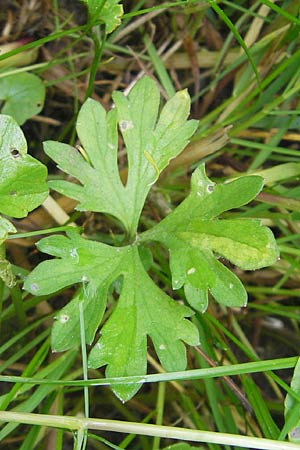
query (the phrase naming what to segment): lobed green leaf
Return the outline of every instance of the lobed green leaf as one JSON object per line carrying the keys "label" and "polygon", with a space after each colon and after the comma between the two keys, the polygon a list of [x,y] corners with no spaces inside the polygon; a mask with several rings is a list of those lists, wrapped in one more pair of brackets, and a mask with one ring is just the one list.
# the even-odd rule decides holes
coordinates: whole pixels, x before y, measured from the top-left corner
{"label": "lobed green leaf", "polygon": [[[123,281],[119,299],[113,312],[101,330],[101,337],[90,353],[89,360],[90,367],[99,367],[107,364],[106,376],[145,375],[147,362],[147,335],[151,338],[160,361],[166,370],[184,370],[186,363],[185,347],[182,341],[194,346],[199,343],[197,328],[184,318],[193,314],[190,309],[174,301],[158,288],[145,271],[137,246],[120,247],[111,247],[102,243],[89,241],[81,237],[74,232],[69,232],[68,237],[60,236],[52,236],[42,239],[38,245],[39,249],[59,258],[43,262],[30,273],[25,281],[24,288],[36,296],[51,293],[76,283],[82,285],[73,300],[58,313],[52,332],[51,344],[54,351],[66,350],[80,344],[80,335],[79,302],[83,302],[86,340],[91,344],[102,319],[106,304],[107,292],[113,281],[121,276]],[[140,387],[141,384],[114,386],[114,392],[124,401],[132,397]]]}
{"label": "lobed green leaf", "polygon": [[[49,141],[44,144],[45,152],[57,162],[59,168],[76,178],[82,184],[80,185],[64,181],[51,181],[50,187],[79,201],[77,209],[101,212],[115,216],[123,225],[131,238],[135,236],[140,215],[147,195],[151,187],[170,160],[183,150],[197,126],[197,121],[187,121],[190,105],[190,99],[186,91],[179,92],[166,103],[158,119],[159,102],[160,98],[158,87],[152,79],[145,77],[137,82],[127,97],[121,92],[114,92],[115,108],[107,113],[99,103],[91,99],[87,100],[80,110],[77,123],[77,132],[84,150],[76,150],[67,145]],[[129,171],[126,186],[121,183],[117,162],[118,137],[117,122],[123,137],[128,156]]]}
{"label": "lobed green leaf", "polygon": [[242,219],[234,220],[216,219],[221,213],[230,209],[239,207],[252,200],[262,188],[262,178],[255,176],[246,176],[227,183],[215,185],[206,175],[202,164],[193,174],[190,195],[168,216],[156,226],[145,233],[140,237],[141,241],[152,239],[161,242],[169,249],[173,288],[177,289],[184,286],[186,296],[191,305],[204,312],[208,305],[208,291],[218,302],[233,307],[247,306],[247,294],[241,282],[233,273],[213,256],[223,257],[244,270],[253,270],[273,264],[278,257],[278,250],[272,232],[257,219]]}
{"label": "lobed green leaf", "polygon": [[123,6],[119,4],[119,0],[82,0],[87,6],[90,20],[95,21],[102,21],[105,25],[106,33],[108,34],[110,33],[119,26],[121,22],[121,18],[123,14]]}
{"label": "lobed green leaf", "polygon": [[[186,351],[182,340],[191,345],[197,345],[199,341],[198,331],[191,322],[184,318],[192,315],[192,311],[188,308],[175,302],[156,286],[145,271],[139,257],[137,248],[133,248],[127,255],[123,271],[123,281],[121,293],[116,307],[110,318],[101,330],[101,337],[89,355],[89,366],[95,368],[107,364],[106,376],[111,377],[137,375],[145,375],[146,369],[147,335],[152,339],[157,354],[164,368],[169,371],[185,370],[186,364]],[[117,385],[113,389],[117,396],[126,401],[135,395],[141,384]]]}
{"label": "lobed green leaf", "polygon": [[[118,298],[100,332],[100,337],[89,354],[89,367],[96,368],[106,365],[106,375],[110,377],[140,375],[142,379],[146,372],[147,340],[149,336],[164,368],[173,371],[184,370],[186,363],[185,343],[195,345],[199,343],[198,330],[188,318],[193,314],[191,309],[173,300],[156,285],[146,272],[152,265],[152,257],[143,244],[152,240],[160,242],[169,250],[173,289],[184,287],[186,298],[192,307],[202,312],[207,308],[210,294],[221,304],[232,307],[246,306],[247,294],[241,282],[231,270],[222,263],[221,256],[244,270],[251,270],[272,264],[279,255],[273,235],[259,220],[247,219],[229,220],[218,217],[224,212],[241,206],[253,200],[263,187],[263,179],[258,176],[248,176],[217,185],[208,178],[203,164],[193,173],[190,194],[173,212],[153,228],[137,236],[137,225],[149,189],[169,162],[185,147],[197,126],[197,121],[187,121],[191,102],[186,91],[179,92],[166,103],[159,114],[159,91],[153,79],[145,77],[137,82],[127,97],[119,91],[113,94],[115,108],[108,112],[96,101],[89,99],[81,108],[77,123],[77,130],[82,146],[75,149],[67,145],[49,141],[45,143],[45,152],[55,160],[59,168],[77,179],[77,183],[61,180],[48,183],[56,190],[79,201],[77,209],[101,212],[112,215],[123,224],[131,243],[123,247],[112,247],[102,243],[87,240],[72,231],[65,236],[51,236],[38,242],[38,249],[56,258],[42,262],[26,279],[24,288],[35,295],[49,294],[76,284],[75,296],[57,315],[52,332],[51,344],[54,351],[63,351],[80,344],[80,328],[79,305],[83,302],[86,342],[92,343],[103,318],[108,292],[114,288]],[[128,178],[125,186],[121,181],[117,163],[118,141],[118,125],[127,151],[128,161]],[[114,393],[125,402],[137,392],[141,383],[113,386]]]}

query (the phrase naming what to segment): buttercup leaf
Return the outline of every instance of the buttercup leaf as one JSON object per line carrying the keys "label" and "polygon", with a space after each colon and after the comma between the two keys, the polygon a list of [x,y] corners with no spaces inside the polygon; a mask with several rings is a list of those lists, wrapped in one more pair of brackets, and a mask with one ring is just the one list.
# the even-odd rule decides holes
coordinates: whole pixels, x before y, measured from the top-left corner
{"label": "buttercup leaf", "polygon": [[[160,109],[159,91],[153,79],[145,77],[138,81],[127,97],[119,91],[112,94],[116,106],[108,112],[96,101],[89,99],[83,105],[78,116],[77,130],[81,145],[77,149],[50,141],[45,143],[45,152],[55,160],[59,168],[73,177],[79,182],[57,180],[49,183],[53,189],[78,201],[77,209],[95,211],[111,215],[119,220],[126,232],[124,247],[115,247],[89,240],[72,231],[65,236],[52,236],[42,239],[38,244],[39,249],[55,258],[44,261],[31,272],[25,282],[25,289],[35,295],[49,294],[76,284],[77,289],[73,299],[58,313],[53,327],[51,343],[53,351],[63,351],[80,344],[80,328],[79,305],[83,304],[86,342],[93,345],[88,360],[90,368],[106,367],[106,376],[113,377],[138,375],[142,378],[146,374],[148,337],[150,338],[164,370],[173,371],[184,370],[186,366],[186,352],[184,344],[195,345],[199,343],[198,330],[188,318],[193,314],[192,309],[174,300],[155,284],[148,273],[153,263],[147,241],[158,241],[169,250],[173,290],[184,288],[186,299],[194,309],[205,313],[209,299],[209,293],[221,304],[232,307],[246,306],[247,294],[240,280],[219,258],[222,257],[245,270],[253,270],[273,263],[279,255],[273,235],[259,220],[247,219],[228,220],[219,216],[224,212],[251,202],[263,187],[263,181],[260,176],[247,176],[222,184],[216,184],[207,178],[203,164],[193,173],[190,194],[175,210],[154,227],[138,235],[137,228],[142,209],[149,190],[167,164],[185,147],[196,128],[197,121],[187,120],[191,102],[186,91],[179,92]],[[127,151],[128,161],[128,176],[125,186],[121,181],[117,163],[118,141],[118,126]],[[127,385],[113,385],[113,391],[123,402],[129,399],[140,389],[141,383],[131,383]],[[107,319],[99,330],[97,343],[94,339],[103,319],[108,293],[113,291],[115,302],[106,313]]]}
{"label": "buttercup leaf", "polygon": [[93,21],[102,21],[105,25],[106,33],[110,33],[121,24],[121,18],[123,14],[123,6],[119,4],[119,0],[82,0],[87,6],[89,14],[89,18]]}
{"label": "buttercup leaf", "polygon": [[0,212],[7,215],[18,218],[24,217],[32,210],[38,206],[44,201],[48,194],[48,188],[46,182],[47,168],[34,158],[27,154],[27,144],[22,131],[12,117],[4,115],[0,115]]}
{"label": "buttercup leaf", "polygon": [[[95,211],[110,214],[118,218],[133,239],[135,235],[140,215],[150,188],[169,161],[182,151],[197,127],[197,122],[193,120],[187,121],[190,105],[190,99],[186,91],[178,92],[164,107],[159,117],[159,90],[155,82],[147,76],[137,82],[127,98],[122,92],[114,92],[115,108],[107,113],[99,103],[91,99],[87,100],[80,111],[77,123],[77,131],[86,157],[77,150],[67,145],[49,141],[44,144],[45,152],[56,161],[61,169],[79,180],[81,185],[63,181],[51,181],[50,186],[59,192],[80,201],[76,209]],[[117,122],[126,146],[129,167],[126,187],[121,183],[117,163],[117,149],[118,143]]]}
{"label": "buttercup leaf", "polygon": [[[193,314],[190,309],[175,302],[156,286],[144,269],[137,246],[114,247],[84,239],[74,232],[69,232],[68,237],[60,236],[52,236],[41,240],[38,245],[39,249],[60,258],[42,262],[26,279],[24,288],[35,295],[42,295],[81,282],[81,289],[72,301],[57,314],[52,333],[52,347],[54,351],[66,350],[80,344],[79,325],[79,313],[78,302],[83,301],[87,343],[91,343],[102,318],[106,303],[107,292],[112,282],[121,275],[123,279],[121,293],[116,308],[102,329],[100,339],[90,353],[89,363],[92,368],[107,365],[106,376],[146,375],[146,363],[147,335],[151,337],[160,361],[166,370],[183,370],[186,365],[185,347],[182,341],[195,345],[199,343],[197,328],[184,318]],[[140,387],[140,384],[114,386],[114,392],[123,400],[127,400],[133,396]]]}
{"label": "buttercup leaf", "polygon": [[207,178],[202,164],[193,174],[191,193],[174,212],[161,221],[158,225],[141,236],[141,240],[156,240],[162,243],[170,250],[170,265],[174,289],[178,289],[184,285],[187,299],[192,306],[197,306],[202,313],[208,306],[208,290],[218,302],[230,307],[246,306],[247,300],[247,294],[240,280],[213,255],[222,256],[242,269],[247,270],[253,270],[273,264],[278,257],[278,250],[272,232],[257,219],[242,219],[234,220],[216,219],[222,212],[241,206],[250,201],[258,194],[262,187],[262,179],[257,176],[246,176],[227,183],[217,185]]}
{"label": "buttercup leaf", "polygon": [[[146,371],[146,360],[147,334],[151,337],[157,354],[164,368],[169,371],[184,370],[186,366],[186,352],[182,340],[194,346],[199,343],[198,331],[193,324],[185,319],[193,313],[188,308],[175,302],[156,286],[144,270],[136,247],[129,251],[126,258],[126,268],[123,272],[124,279],[121,294],[116,307],[110,319],[103,327],[101,333],[101,338],[90,353],[89,361],[90,367],[97,367],[107,364],[106,375],[110,377],[136,375],[144,375]],[[131,385],[114,387],[115,393],[124,400],[131,398],[139,388],[139,385]]]}

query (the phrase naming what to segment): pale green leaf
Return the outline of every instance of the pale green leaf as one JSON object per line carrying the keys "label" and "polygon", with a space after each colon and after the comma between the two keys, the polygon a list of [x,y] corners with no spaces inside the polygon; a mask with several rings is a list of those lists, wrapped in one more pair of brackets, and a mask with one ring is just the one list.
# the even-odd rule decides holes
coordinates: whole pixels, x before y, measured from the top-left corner
{"label": "pale green leaf", "polygon": [[42,239],[37,245],[40,251],[61,258],[44,261],[36,267],[34,271],[30,273],[25,282],[24,288],[33,294],[38,295],[42,295],[55,292],[65,287],[78,283],[83,283],[86,288],[86,293],[91,293],[102,285],[110,285],[113,280],[117,277],[118,271],[118,265],[122,259],[126,248],[111,247],[102,243],[98,243],[84,239],[75,232],[68,232],[68,237],[62,236],[52,236]]}
{"label": "pale green leaf", "polygon": [[53,327],[51,342],[54,351],[63,351],[80,344],[79,321],[79,312],[78,303],[83,300],[85,324],[85,331],[87,343],[91,343],[104,313],[108,288],[117,277],[119,273],[118,263],[121,263],[125,249],[110,247],[101,243],[97,243],[84,239],[74,232],[69,232],[68,237],[62,236],[51,236],[43,239],[37,244],[40,250],[61,259],[46,260],[38,265],[35,270],[31,272],[25,281],[24,288],[36,296],[55,292],[65,287],[80,283],[81,287],[80,291],[71,302],[62,309],[56,317],[56,321]]}
{"label": "pale green leaf", "polygon": [[11,155],[12,151],[17,150],[17,152],[23,156],[27,154],[27,143],[23,133],[21,129],[13,118],[9,116],[0,114],[0,150],[1,166],[3,160]]}
{"label": "pale green leaf", "polygon": [[[226,182],[222,184],[216,184],[207,177],[204,164],[202,164],[193,172],[191,183],[191,193],[174,212],[176,215],[176,220],[183,214],[187,215],[186,219],[188,223],[194,219],[209,220],[214,219],[224,212],[236,208],[238,208],[248,203],[256,197],[263,187],[263,179],[259,176],[244,176],[231,181]],[[175,220],[173,215],[172,222]]]}
{"label": "pale green leaf", "polygon": [[[101,212],[113,215],[121,221],[131,237],[135,236],[140,215],[147,195],[151,187],[170,160],[180,153],[189,141],[197,126],[197,121],[187,121],[190,107],[190,99],[186,91],[179,92],[167,102],[159,116],[160,93],[156,83],[148,77],[143,77],[132,89],[127,98],[122,92],[114,92],[115,108],[107,113],[99,103],[89,98],[80,110],[77,123],[77,131],[84,151],[76,150],[69,146],[52,142],[46,142],[44,147],[47,154],[56,161],[60,168],[79,180],[81,185],[63,181],[51,181],[50,186],[54,189],[79,201],[77,209]],[[127,185],[123,186],[119,175],[117,163],[118,136],[117,130],[117,121],[127,149],[129,167]]]}
{"label": "pale green leaf", "polygon": [[79,303],[83,301],[83,310],[85,325],[85,335],[87,344],[91,344],[101,321],[106,307],[107,288],[101,286],[94,290],[91,284],[86,288],[84,284],[79,293],[55,316],[55,322],[52,329],[51,340],[51,347],[54,352],[59,352],[67,350],[75,346],[79,346],[80,342],[80,338],[79,329],[80,325],[79,308]]}
{"label": "pale green leaf", "polygon": [[[44,142],[44,149],[47,154],[58,163],[58,167],[65,172],[69,173],[80,181],[81,185],[65,181],[53,181],[49,182],[49,186],[63,194],[75,199],[79,202],[76,209],[81,210],[89,210],[102,212],[113,215],[126,225],[126,204],[124,192],[124,188],[120,180],[118,170],[113,170],[117,160],[116,147],[114,145],[115,151],[110,151],[114,155],[107,154],[107,148],[106,131],[100,128],[96,131],[92,132],[90,125],[93,124],[97,128],[97,121],[94,122],[89,115],[96,110],[103,111],[102,106],[93,100],[89,100],[83,107],[78,119],[79,129],[81,129],[81,123],[83,124],[84,133],[88,130],[86,150],[91,162],[86,161],[79,151],[68,145],[51,141]],[[84,126],[85,121],[81,122],[82,116],[91,123]],[[116,135],[114,144],[116,145],[117,135]],[[85,114],[86,108],[88,112],[86,117]],[[81,139],[86,142],[85,136]],[[94,155],[95,149],[98,154]],[[114,161],[112,156],[115,156]]]}
{"label": "pale green leaf", "polygon": [[28,212],[40,205],[44,201],[48,194],[48,188],[46,182],[47,168],[34,158],[27,154],[27,146],[25,138],[22,131],[12,117],[4,115],[0,115],[0,212],[4,214],[18,218],[26,216]]}
{"label": "pale green leaf", "polygon": [[179,154],[188,143],[197,126],[197,121],[192,120],[186,121],[190,108],[190,99],[186,91],[180,91],[166,103],[156,124],[159,101],[159,91],[154,81],[144,76],[126,98],[121,92],[116,92],[113,96],[117,109],[119,125],[127,149],[129,169],[126,193],[134,204],[134,197],[138,201],[135,215],[144,203],[150,187],[155,182],[162,171],[168,164],[170,160]]}
{"label": "pale green leaf", "polygon": [[186,283],[184,286],[184,291],[190,305],[196,310],[202,313],[204,313],[206,310],[208,306],[208,291],[205,289],[200,289],[196,288],[190,284]]}
{"label": "pale green leaf", "polygon": [[123,14],[123,6],[119,4],[119,0],[82,0],[87,6],[90,20],[95,21],[100,21],[104,23],[106,29],[106,33],[110,33],[121,24],[121,18]]}
{"label": "pale green leaf", "polygon": [[39,113],[43,108],[45,96],[45,87],[40,78],[33,74],[29,73],[18,73],[13,76],[9,76],[0,78],[0,100],[4,100],[4,105],[1,111],[4,114],[12,116],[19,125],[22,125],[26,120]]}
{"label": "pale green leaf", "polygon": [[[62,351],[80,344],[79,310],[78,303],[83,301],[86,339],[87,343],[91,343],[101,321],[106,304],[107,292],[112,283],[121,276],[122,280],[120,297],[114,311],[101,330],[101,338],[91,352],[89,360],[91,368],[107,365],[106,376],[145,375],[146,369],[147,335],[151,338],[161,363],[166,370],[184,370],[186,363],[185,347],[182,341],[194,346],[199,343],[197,328],[185,318],[193,314],[190,309],[174,301],[158,288],[145,271],[137,246],[113,247],[84,239],[74,232],[69,232],[68,237],[60,236],[52,236],[42,239],[38,245],[40,250],[59,258],[45,261],[30,273],[25,281],[24,288],[35,295],[48,294],[79,282],[81,287],[74,299],[57,314],[52,333],[52,347],[54,351]],[[129,400],[139,388],[140,384],[115,386],[114,391],[123,400]]]}
{"label": "pale green leaf", "polygon": [[[91,352],[89,358],[89,366],[95,368],[107,364],[106,376],[111,377],[137,375],[145,375],[146,368],[147,334],[151,337],[157,354],[164,368],[169,371],[185,370],[186,364],[186,353],[183,341],[196,346],[199,342],[198,332],[191,322],[184,318],[191,315],[191,311],[186,307],[175,302],[156,286],[144,270],[136,248],[133,248],[127,256],[123,271],[124,278],[120,297],[117,305],[112,315],[102,329],[100,339]],[[113,389],[117,396],[126,401],[132,397],[139,388],[139,384],[113,386]]]}
{"label": "pale green leaf", "polygon": [[[188,243],[184,246],[180,245],[176,247],[176,235],[171,245],[170,254],[170,266],[172,274],[173,288],[177,289],[184,285],[187,298],[191,306],[199,308],[201,312],[205,311],[208,305],[208,292],[210,291],[216,300],[220,303],[230,307],[238,307],[245,306],[247,302],[247,294],[240,280],[228,269],[221,263],[215,259],[212,253],[208,250],[202,250],[200,245],[198,249],[190,247]],[[199,294],[199,299],[195,298],[196,294]]]}
{"label": "pale green leaf", "polygon": [[278,251],[272,233],[269,229],[262,225],[261,221],[256,219],[238,219],[234,220],[220,220],[216,221],[196,220],[187,228],[187,231],[179,232],[179,236],[182,241],[188,242],[194,247],[210,248],[216,253],[222,256],[239,267],[244,270],[252,270],[267,266],[273,263],[278,255]]}
{"label": "pale green leaf", "polygon": [[278,250],[272,232],[257,219],[242,219],[234,220],[216,219],[222,212],[241,206],[250,201],[258,194],[262,187],[262,178],[255,176],[245,176],[224,184],[215,184],[206,176],[203,164],[193,173],[190,195],[168,216],[152,229],[142,234],[141,241],[150,240],[156,240],[162,243],[169,249],[173,288],[178,289],[184,285],[187,301],[203,313],[208,305],[208,291],[218,302],[228,306],[235,307],[246,306],[247,300],[247,294],[240,280],[226,267],[213,256],[222,256],[242,269],[247,270],[253,270],[273,264],[278,257]]}

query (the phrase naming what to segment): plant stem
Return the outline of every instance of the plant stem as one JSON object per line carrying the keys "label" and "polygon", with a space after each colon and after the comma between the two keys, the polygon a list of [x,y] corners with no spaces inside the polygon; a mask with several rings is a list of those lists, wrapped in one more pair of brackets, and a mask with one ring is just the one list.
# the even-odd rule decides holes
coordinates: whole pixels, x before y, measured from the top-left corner
{"label": "plant stem", "polygon": [[49,380],[34,378],[30,378],[7,375],[0,375],[0,382],[19,382],[37,385],[38,384],[44,384],[66,386],[112,386],[117,384],[144,383],[167,381],[201,379],[255,373],[267,371],[294,368],[300,357],[289,357],[270,360],[266,360],[244,363],[197,369],[175,372],[159,373],[142,376],[135,376],[93,379],[72,381],[68,380]]}
{"label": "plant stem", "polygon": [[73,417],[27,413],[11,412],[0,411],[0,421],[28,424],[61,428],[69,430],[81,432],[86,429],[116,432],[123,433],[132,433],[140,435],[157,436],[165,438],[187,441],[212,443],[216,444],[237,446],[245,448],[250,448],[264,450],[299,450],[299,445],[282,441],[253,437],[206,431],[195,430],[184,428],[121,421],[115,420]]}
{"label": "plant stem", "polygon": [[[156,425],[161,425],[163,422],[163,418],[164,406],[165,398],[166,384],[165,382],[161,382],[158,386],[158,394],[156,408]],[[154,440],[153,441],[153,450],[158,450],[160,447],[160,436],[155,436]]]}
{"label": "plant stem", "polygon": [[86,92],[85,99],[86,99],[91,96],[93,92],[95,79],[97,74],[98,68],[99,63],[101,59],[104,47],[106,41],[106,37],[105,33],[101,40],[99,34],[99,29],[95,31],[95,32],[91,30],[90,35],[94,43],[94,54],[93,61],[91,65],[89,80],[88,86]]}
{"label": "plant stem", "polygon": [[[85,326],[84,317],[83,302],[82,300],[79,304],[80,329],[82,359],[83,375],[84,380],[88,380],[87,357],[86,347]],[[84,396],[84,412],[86,419],[89,415],[89,390],[88,386],[83,386]],[[78,444],[78,448],[85,450],[87,442],[87,434],[85,429],[83,430],[82,443]],[[79,439],[79,432],[77,438]],[[84,287],[83,290],[84,292]]]}

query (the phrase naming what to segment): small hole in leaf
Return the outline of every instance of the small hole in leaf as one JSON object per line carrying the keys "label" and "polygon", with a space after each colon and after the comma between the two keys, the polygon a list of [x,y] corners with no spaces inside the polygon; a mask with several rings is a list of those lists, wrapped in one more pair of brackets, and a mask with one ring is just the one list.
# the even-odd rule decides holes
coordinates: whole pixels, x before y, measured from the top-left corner
{"label": "small hole in leaf", "polygon": [[15,197],[17,196],[17,192],[16,191],[12,191],[8,194],[10,194],[10,196]]}
{"label": "small hole in leaf", "polygon": [[17,158],[20,157],[20,153],[19,153],[18,149],[14,148],[10,148],[10,152],[13,158]]}
{"label": "small hole in leaf", "polygon": [[39,101],[36,105],[38,108],[41,107],[41,103]]}
{"label": "small hole in leaf", "polygon": [[209,185],[208,185],[206,189],[208,193],[212,193],[214,189],[214,186],[216,185],[211,184]]}
{"label": "small hole in leaf", "polygon": [[132,122],[133,121],[121,120],[119,123],[120,128],[122,132],[124,132],[128,131],[128,130],[133,128],[134,126]]}

